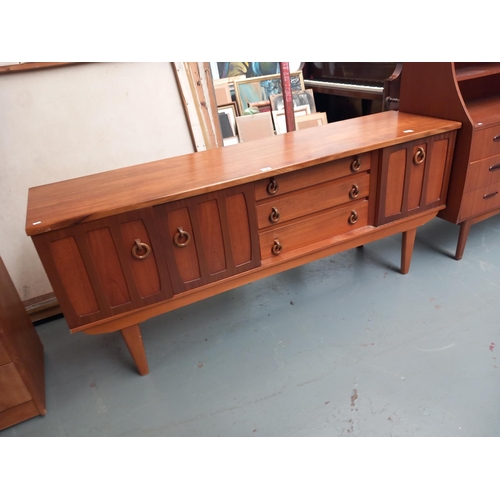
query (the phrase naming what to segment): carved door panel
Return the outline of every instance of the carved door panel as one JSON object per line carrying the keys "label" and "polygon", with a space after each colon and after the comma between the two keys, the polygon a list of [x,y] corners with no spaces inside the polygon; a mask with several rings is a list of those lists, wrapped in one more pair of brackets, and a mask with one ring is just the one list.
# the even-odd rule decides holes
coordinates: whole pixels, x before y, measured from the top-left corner
{"label": "carved door panel", "polygon": [[245,185],[187,199],[155,206],[157,221],[171,276],[174,293],[178,293],[260,266],[256,211],[253,199],[253,185]]}
{"label": "carved door panel", "polygon": [[71,328],[85,324],[163,300],[173,295],[164,254],[161,249],[161,242],[154,221],[152,209],[143,209],[77,225],[37,236],[33,239],[66,319]]}
{"label": "carved door panel", "polygon": [[378,225],[405,217],[445,204],[448,185],[448,174],[451,164],[455,140],[455,134],[446,133],[424,139],[390,147],[383,150],[381,155],[380,176],[380,196],[378,202],[377,223]]}

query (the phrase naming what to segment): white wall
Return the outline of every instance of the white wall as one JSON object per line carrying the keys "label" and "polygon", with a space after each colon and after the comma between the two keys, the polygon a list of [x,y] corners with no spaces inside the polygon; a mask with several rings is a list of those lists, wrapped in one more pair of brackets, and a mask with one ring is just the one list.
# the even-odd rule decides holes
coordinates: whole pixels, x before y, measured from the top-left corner
{"label": "white wall", "polygon": [[25,223],[27,196],[29,187],[173,156],[194,152],[191,136],[171,63],[94,63],[0,75],[0,254],[23,301],[53,291],[30,239],[25,233]]}

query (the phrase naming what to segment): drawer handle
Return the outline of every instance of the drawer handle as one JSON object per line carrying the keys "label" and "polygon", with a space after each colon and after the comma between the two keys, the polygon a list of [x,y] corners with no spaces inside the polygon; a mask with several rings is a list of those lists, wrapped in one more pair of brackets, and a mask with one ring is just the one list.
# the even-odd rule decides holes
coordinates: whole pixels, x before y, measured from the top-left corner
{"label": "drawer handle", "polygon": [[497,135],[493,137],[493,141],[495,142],[499,142],[500,140],[500,135]]}
{"label": "drawer handle", "polygon": [[352,172],[357,172],[360,170],[361,166],[361,160],[358,158],[360,157],[355,157],[351,163],[351,165],[350,167]]}
{"label": "drawer handle", "polygon": [[415,153],[413,159],[414,164],[417,165],[423,163],[426,157],[426,155],[425,150],[421,147],[419,147]]}
{"label": "drawer handle", "polygon": [[487,194],[486,193],[483,197],[483,199],[488,199],[493,197],[497,195],[498,193],[498,191],[495,192]]}
{"label": "drawer handle", "polygon": [[359,217],[357,212],[354,210],[353,209],[348,219],[350,224],[355,224],[358,220]]}
{"label": "drawer handle", "polygon": [[271,250],[274,255],[279,255],[282,250],[282,246],[279,241],[278,239],[275,239]]}
{"label": "drawer handle", "polygon": [[500,169],[500,164],[495,164],[497,165],[490,166],[489,169],[491,171],[495,171],[499,169]]}
{"label": "drawer handle", "polygon": [[354,184],[353,185],[350,191],[349,192],[349,196],[351,199],[355,199],[359,196],[360,190],[358,185]]}
{"label": "drawer handle", "polygon": [[268,194],[273,195],[278,191],[279,187],[278,181],[275,178],[271,178],[269,183],[267,187],[267,190]]}
{"label": "drawer handle", "polygon": [[[151,250],[150,246],[145,243],[141,242],[140,239],[135,239],[135,244],[132,249],[132,253],[134,257],[140,260],[147,258],[150,254]],[[145,252],[141,255],[140,252]]]}
{"label": "drawer handle", "polygon": [[274,223],[278,222],[280,218],[280,214],[277,208],[273,206],[270,214],[269,217],[270,222]]}
{"label": "drawer handle", "polygon": [[189,244],[190,240],[191,240],[191,236],[189,232],[183,230],[182,227],[178,227],[177,232],[174,237],[174,244],[178,247],[184,247]]}

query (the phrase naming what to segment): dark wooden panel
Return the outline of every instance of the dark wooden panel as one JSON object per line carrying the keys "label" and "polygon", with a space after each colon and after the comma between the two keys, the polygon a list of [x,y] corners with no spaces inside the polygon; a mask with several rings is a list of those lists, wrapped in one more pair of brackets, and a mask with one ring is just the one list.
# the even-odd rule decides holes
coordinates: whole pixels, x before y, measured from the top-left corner
{"label": "dark wooden panel", "polygon": [[86,232],[87,238],[92,256],[93,263],[99,276],[103,290],[111,307],[129,303],[131,301],[127,286],[114,241],[109,227],[104,227],[94,230],[90,230]]}
{"label": "dark wooden panel", "polygon": [[[43,346],[3,262],[0,257],[0,345],[4,352],[3,360],[8,356],[12,360],[12,364],[3,364],[2,368],[10,366],[4,374],[4,381],[14,367],[28,393],[38,414],[45,414],[45,386],[44,353]],[[10,392],[9,387],[0,389],[0,397],[5,407],[5,392]]]}
{"label": "dark wooden panel", "polygon": [[[137,289],[142,298],[160,293],[161,289],[161,282],[156,255],[157,248],[152,244],[147,230],[142,220],[135,220],[127,222],[122,222],[120,226],[122,238],[124,242],[124,247]],[[134,258],[133,249],[136,248],[135,241],[137,238],[143,244],[148,245],[151,253],[144,259]],[[136,254],[140,256],[145,254],[136,249]]]}
{"label": "dark wooden panel", "polygon": [[[89,277],[77,244],[74,237],[69,237],[57,239],[51,242],[50,247],[53,260],[63,287],[74,310],[77,315],[82,316],[98,312],[99,308]],[[74,286],[76,282],[79,286]]]}
{"label": "dark wooden panel", "polygon": [[1,412],[9,408],[31,400],[32,398],[30,393],[26,387],[13,362],[0,367],[0,412]]}
{"label": "dark wooden panel", "polygon": [[0,340],[0,366],[12,362],[12,360],[9,355],[9,354],[6,349],[6,348]]}
{"label": "dark wooden panel", "polygon": [[250,262],[252,258],[252,237],[246,200],[244,193],[237,193],[226,198],[226,212],[228,224],[229,237],[231,246],[231,252],[235,266],[237,267]]}
{"label": "dark wooden panel", "polygon": [[0,430],[2,430],[34,417],[45,414],[40,412],[33,400],[31,400],[16,406],[9,408],[4,411],[0,413]]}

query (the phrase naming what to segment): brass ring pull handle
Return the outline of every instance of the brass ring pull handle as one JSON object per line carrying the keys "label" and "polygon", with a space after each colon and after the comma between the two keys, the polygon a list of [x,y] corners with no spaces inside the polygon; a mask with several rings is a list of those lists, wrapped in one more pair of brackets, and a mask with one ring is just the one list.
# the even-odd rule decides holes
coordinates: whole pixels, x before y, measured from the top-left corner
{"label": "brass ring pull handle", "polygon": [[178,247],[184,247],[189,244],[190,240],[191,240],[191,236],[189,232],[183,230],[182,227],[178,227],[177,232],[174,237],[174,244]]}
{"label": "brass ring pull handle", "polygon": [[361,166],[361,162],[359,158],[357,157],[355,157],[351,163],[351,165],[350,167],[352,172],[357,172],[359,171]]}
{"label": "brass ring pull handle", "polygon": [[271,250],[274,255],[279,255],[282,250],[282,246],[279,241],[278,239],[275,239]]}
{"label": "brass ring pull handle", "polygon": [[355,224],[358,220],[359,217],[357,212],[354,210],[352,210],[348,220],[350,224]]}
{"label": "brass ring pull handle", "polygon": [[498,191],[495,192],[494,192],[487,194],[483,195],[483,199],[486,199],[491,198],[497,195],[498,193]]}
{"label": "brass ring pull handle", "polygon": [[273,178],[275,177],[271,178],[269,183],[267,187],[267,190],[268,194],[273,195],[278,191],[279,187],[279,185],[275,178]]}
{"label": "brass ring pull handle", "polygon": [[413,160],[414,164],[418,165],[424,162],[426,155],[424,148],[420,147],[419,147],[415,153],[413,157]]}
{"label": "brass ring pull handle", "polygon": [[[140,260],[147,258],[150,254],[151,253],[151,249],[149,245],[140,241],[140,239],[135,239],[135,244],[132,249],[132,255],[136,258]],[[140,252],[145,252],[141,254]]]}
{"label": "brass ring pull handle", "polygon": [[278,222],[280,218],[280,214],[277,208],[273,206],[270,214],[269,217],[270,222],[274,223]]}
{"label": "brass ring pull handle", "polygon": [[349,196],[351,199],[355,199],[359,196],[360,190],[358,185],[354,184],[353,185],[350,191],[349,192]]}

